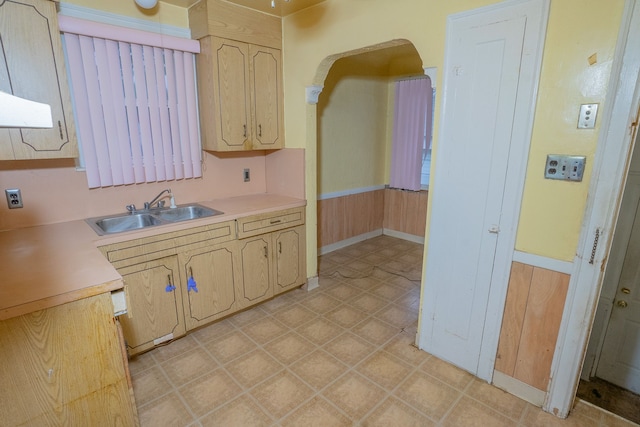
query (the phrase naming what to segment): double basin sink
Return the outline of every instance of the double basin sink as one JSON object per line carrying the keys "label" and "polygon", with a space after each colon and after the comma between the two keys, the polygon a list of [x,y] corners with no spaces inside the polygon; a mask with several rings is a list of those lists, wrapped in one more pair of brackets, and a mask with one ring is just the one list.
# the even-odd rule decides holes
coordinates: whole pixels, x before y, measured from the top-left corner
{"label": "double basin sink", "polygon": [[85,219],[89,226],[99,235],[103,235],[143,229],[150,227],[203,218],[221,214],[224,213],[198,204],[189,204],[187,205],[181,205],[174,208],[157,208],[114,215]]}

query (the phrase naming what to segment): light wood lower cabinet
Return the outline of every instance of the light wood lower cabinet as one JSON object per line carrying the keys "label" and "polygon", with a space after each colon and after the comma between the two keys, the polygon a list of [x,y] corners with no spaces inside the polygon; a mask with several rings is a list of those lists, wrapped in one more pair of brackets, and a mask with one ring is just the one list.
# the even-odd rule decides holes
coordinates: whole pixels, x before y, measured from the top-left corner
{"label": "light wood lower cabinet", "polygon": [[183,283],[182,288],[185,311],[185,320],[189,330],[230,314],[237,310],[235,287],[237,274],[234,270],[234,242],[224,244],[195,250],[181,252],[180,257],[181,271]]}
{"label": "light wood lower cabinet", "polygon": [[274,295],[276,295],[304,284],[306,280],[306,243],[305,225],[299,226],[272,233],[275,257],[274,258]]}
{"label": "light wood lower cabinet", "polygon": [[186,332],[184,319],[180,277],[177,256],[171,256],[156,260],[117,269],[124,279],[128,314],[120,317],[127,347],[130,355],[136,354],[149,349],[160,343],[182,336]]}
{"label": "light wood lower cabinet", "polygon": [[103,246],[100,250],[113,264],[124,278],[129,313],[120,316],[129,356],[145,351],[165,341],[182,336],[189,331],[271,298],[276,295],[304,284],[306,280],[306,269],[304,207],[250,216],[231,221]]}
{"label": "light wood lower cabinet", "polygon": [[139,425],[118,329],[113,313],[113,307],[109,292],[25,315],[0,321],[0,417],[0,426],[130,426]]}
{"label": "light wood lower cabinet", "polygon": [[271,236],[269,234],[241,240],[238,243],[241,262],[241,282],[238,287],[239,291],[239,300],[242,308],[248,307],[255,304],[270,298],[273,296],[272,276],[272,249]]}

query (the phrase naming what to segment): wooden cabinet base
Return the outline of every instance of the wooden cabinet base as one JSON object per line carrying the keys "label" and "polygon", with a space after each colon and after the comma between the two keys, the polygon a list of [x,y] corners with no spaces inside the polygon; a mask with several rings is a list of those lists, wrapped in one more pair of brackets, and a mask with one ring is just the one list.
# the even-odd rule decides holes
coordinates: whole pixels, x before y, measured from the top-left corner
{"label": "wooden cabinet base", "polygon": [[110,295],[107,293],[0,322],[0,412],[2,416],[2,425],[67,425],[82,426],[121,425],[125,426],[138,425],[137,415],[122,353],[122,345],[113,311]]}

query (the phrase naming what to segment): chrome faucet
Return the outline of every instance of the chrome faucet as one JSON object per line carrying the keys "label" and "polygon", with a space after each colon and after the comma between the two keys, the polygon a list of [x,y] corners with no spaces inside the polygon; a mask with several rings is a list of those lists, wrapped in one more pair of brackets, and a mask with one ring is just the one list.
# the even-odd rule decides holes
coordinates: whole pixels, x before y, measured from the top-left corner
{"label": "chrome faucet", "polygon": [[[144,203],[144,209],[147,210],[153,208],[154,203],[156,203],[161,197],[164,193],[167,193],[171,195],[171,189],[166,189],[162,191],[161,191],[152,201]],[[164,201],[160,202],[158,202],[158,206],[156,207],[160,207],[164,206]]]}

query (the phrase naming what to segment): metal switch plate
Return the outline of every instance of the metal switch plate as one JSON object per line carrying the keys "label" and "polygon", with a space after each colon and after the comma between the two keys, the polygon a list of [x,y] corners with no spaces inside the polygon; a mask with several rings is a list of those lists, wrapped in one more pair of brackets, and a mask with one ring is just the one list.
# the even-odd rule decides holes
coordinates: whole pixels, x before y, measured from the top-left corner
{"label": "metal switch plate", "polygon": [[545,178],[550,179],[573,181],[579,182],[582,181],[586,160],[586,156],[554,155],[548,155],[545,168]]}
{"label": "metal switch plate", "polygon": [[249,168],[245,168],[243,171],[243,176],[244,182],[249,182],[250,180],[250,170]]}
{"label": "metal switch plate", "polygon": [[4,190],[4,192],[7,197],[7,205],[9,205],[9,209],[17,209],[22,207],[22,195],[20,194],[20,190],[16,188],[13,188],[9,190]]}
{"label": "metal switch plate", "polygon": [[580,109],[577,128],[582,129],[593,129],[595,126],[596,119],[598,107],[598,104],[582,104]]}

